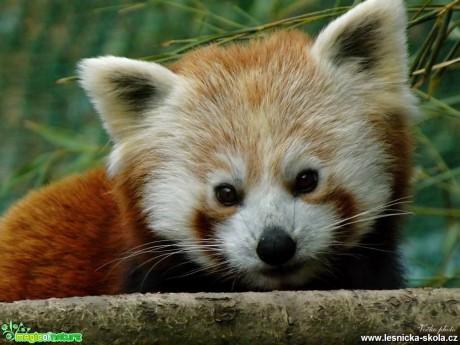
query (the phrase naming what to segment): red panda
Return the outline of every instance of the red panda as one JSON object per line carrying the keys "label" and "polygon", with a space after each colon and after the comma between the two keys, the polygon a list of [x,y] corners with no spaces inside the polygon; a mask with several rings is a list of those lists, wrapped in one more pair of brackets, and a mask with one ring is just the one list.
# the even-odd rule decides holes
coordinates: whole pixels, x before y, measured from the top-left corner
{"label": "red panda", "polygon": [[234,291],[288,289],[393,289],[403,286],[401,263],[397,249],[398,231],[408,197],[411,172],[411,142],[408,118],[417,112],[417,103],[407,83],[406,18],[403,0],[367,0],[332,22],[313,41],[299,31],[279,31],[245,44],[235,44],[224,47],[213,45],[196,49],[168,67],[154,63],[109,56],[85,59],[78,66],[80,82],[93,102],[114,144],[107,167],[70,177],[31,193],[9,210],[0,221],[0,301],[155,291]]}

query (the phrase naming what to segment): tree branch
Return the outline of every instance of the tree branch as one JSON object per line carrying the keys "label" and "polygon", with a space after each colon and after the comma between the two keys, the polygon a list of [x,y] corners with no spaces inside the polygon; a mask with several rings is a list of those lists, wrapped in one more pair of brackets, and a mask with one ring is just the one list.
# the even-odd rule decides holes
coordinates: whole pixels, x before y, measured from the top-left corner
{"label": "tree branch", "polygon": [[[145,294],[41,300],[37,301],[21,301],[10,303],[0,303],[0,323],[21,323],[32,329],[28,332],[83,333],[83,344],[252,344],[307,344],[334,343],[355,344],[361,343],[360,335],[427,335],[460,336],[459,318],[460,314],[460,289],[407,289],[390,291],[320,291],[249,293]],[[0,333],[0,343],[6,339]]]}

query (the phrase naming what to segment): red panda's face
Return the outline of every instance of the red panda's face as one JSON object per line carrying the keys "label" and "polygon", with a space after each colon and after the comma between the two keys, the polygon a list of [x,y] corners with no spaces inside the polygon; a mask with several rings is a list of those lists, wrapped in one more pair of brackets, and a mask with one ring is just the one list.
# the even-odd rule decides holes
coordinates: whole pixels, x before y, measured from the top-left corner
{"label": "red panda's face", "polygon": [[[162,143],[154,148],[161,159],[142,189],[143,207],[148,213],[151,230],[178,243],[188,257],[210,271],[231,279],[236,277],[252,288],[267,289],[294,288],[306,283],[319,270],[327,266],[328,254],[351,247],[369,231],[390,200],[393,178],[386,169],[392,158],[367,117],[368,107],[345,98],[343,93],[318,72],[307,73],[316,76],[315,84],[328,85],[323,89],[312,88],[309,78],[301,78],[295,69],[292,74],[261,77],[251,82],[244,77],[254,72],[250,69],[237,71],[219,78],[219,86],[229,98],[214,99],[202,94],[194,83],[206,83],[208,80],[187,80],[190,86],[171,104],[172,110],[157,117],[157,121],[165,121]],[[263,95],[257,104],[253,103],[255,88]],[[348,88],[347,95],[354,99],[353,91]],[[295,86],[291,85],[293,75],[297,78]]]}
{"label": "red panda's face", "polygon": [[109,170],[112,175],[129,179],[131,166],[141,167],[146,173],[142,180],[136,180],[136,192],[149,227],[154,233],[177,244],[187,257],[205,270],[227,279],[237,279],[252,288],[264,289],[295,288],[307,283],[317,272],[327,270],[329,255],[355,246],[364,235],[371,231],[376,219],[385,215],[398,200],[394,200],[398,186],[398,175],[408,170],[405,117],[414,112],[415,102],[406,84],[405,21],[403,5],[399,0],[384,1],[368,0],[328,26],[313,43],[299,32],[282,32],[244,46],[233,46],[224,49],[213,46],[200,49],[186,56],[169,70],[156,64],[111,57],[85,60],[81,66],[82,83],[92,97],[114,141]]}

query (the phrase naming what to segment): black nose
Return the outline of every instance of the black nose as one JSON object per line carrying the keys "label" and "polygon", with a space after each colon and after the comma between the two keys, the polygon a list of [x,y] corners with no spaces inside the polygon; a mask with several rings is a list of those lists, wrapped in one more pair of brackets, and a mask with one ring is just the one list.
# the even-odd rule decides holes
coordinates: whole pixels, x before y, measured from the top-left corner
{"label": "black nose", "polygon": [[256,251],[260,259],[266,263],[273,266],[277,266],[285,263],[292,258],[296,250],[296,244],[292,238],[283,230],[279,228],[272,228],[264,231],[259,240]]}

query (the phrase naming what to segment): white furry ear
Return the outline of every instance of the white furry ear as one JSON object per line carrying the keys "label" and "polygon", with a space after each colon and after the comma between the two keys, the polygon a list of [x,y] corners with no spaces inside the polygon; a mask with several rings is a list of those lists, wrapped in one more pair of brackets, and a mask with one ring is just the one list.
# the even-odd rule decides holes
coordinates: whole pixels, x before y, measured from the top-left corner
{"label": "white furry ear", "polygon": [[100,115],[110,136],[118,143],[139,127],[145,112],[160,106],[180,79],[176,74],[159,64],[118,57],[107,56],[104,57],[85,59],[80,62],[78,66],[79,75],[81,84],[88,94]]}
{"label": "white furry ear", "polygon": [[407,20],[403,0],[366,0],[328,25],[318,36],[311,51],[321,62],[325,59],[338,68],[343,68],[353,74],[364,73],[393,82],[405,82],[407,75],[406,30]]}

